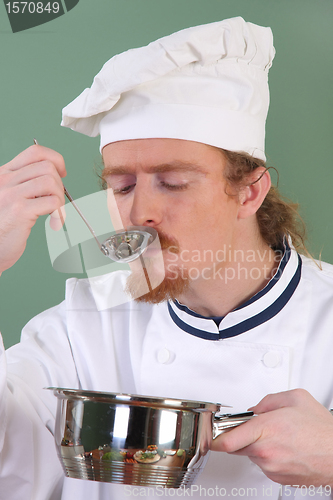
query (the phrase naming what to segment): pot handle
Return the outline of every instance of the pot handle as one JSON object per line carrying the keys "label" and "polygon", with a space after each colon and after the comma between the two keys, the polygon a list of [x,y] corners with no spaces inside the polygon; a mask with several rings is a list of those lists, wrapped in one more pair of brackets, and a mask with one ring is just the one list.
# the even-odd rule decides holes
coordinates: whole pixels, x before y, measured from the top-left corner
{"label": "pot handle", "polygon": [[213,422],[213,439],[214,439],[221,434],[233,428],[238,426],[254,417],[254,412],[244,412],[246,413],[233,414],[229,414],[215,415]]}
{"label": "pot handle", "polygon": [[[221,434],[244,423],[249,420],[255,416],[253,412],[244,412],[246,413],[232,414],[225,414],[215,415],[213,421],[213,439],[214,439]],[[333,416],[333,407],[329,411]]]}

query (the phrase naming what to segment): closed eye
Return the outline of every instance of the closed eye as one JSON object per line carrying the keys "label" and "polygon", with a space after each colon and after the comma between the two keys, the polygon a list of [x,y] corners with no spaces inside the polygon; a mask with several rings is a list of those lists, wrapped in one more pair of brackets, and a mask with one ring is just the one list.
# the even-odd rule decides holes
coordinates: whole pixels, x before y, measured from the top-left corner
{"label": "closed eye", "polygon": [[187,189],[188,185],[189,184],[173,184],[167,183],[163,181],[161,181],[161,185],[169,190],[175,191],[179,191]]}
{"label": "closed eye", "polygon": [[[171,184],[161,180],[160,185],[168,190],[173,191],[182,191],[188,188],[188,184]],[[114,194],[124,195],[132,191],[136,184],[135,183],[121,188],[114,188],[113,191]]]}
{"label": "closed eye", "polygon": [[129,193],[136,184],[131,184],[133,185],[126,186],[122,188],[114,189],[113,188],[113,193],[123,195]]}

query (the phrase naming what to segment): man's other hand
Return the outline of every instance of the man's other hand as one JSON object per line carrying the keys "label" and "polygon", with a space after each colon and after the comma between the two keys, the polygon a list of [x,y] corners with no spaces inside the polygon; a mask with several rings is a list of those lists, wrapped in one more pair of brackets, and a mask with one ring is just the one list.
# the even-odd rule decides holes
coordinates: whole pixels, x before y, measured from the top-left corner
{"label": "man's other hand", "polygon": [[267,395],[259,404],[249,409],[258,415],[245,423],[217,437],[213,442],[213,450],[226,452],[231,454],[248,456],[272,480],[281,484],[311,486],[333,486],[333,418],[330,412],[320,404],[303,388],[289,391]]}

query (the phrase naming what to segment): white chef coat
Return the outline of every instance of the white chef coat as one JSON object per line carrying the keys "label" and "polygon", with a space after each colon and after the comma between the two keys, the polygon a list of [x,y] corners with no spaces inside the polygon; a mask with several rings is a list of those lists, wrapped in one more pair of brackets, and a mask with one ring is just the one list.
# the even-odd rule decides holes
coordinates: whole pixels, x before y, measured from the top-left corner
{"label": "white chef coat", "polygon": [[[300,387],[306,388],[321,404],[331,407],[333,390],[333,266],[322,263],[322,270],[312,261],[287,248],[276,274],[266,287],[247,302],[224,317],[217,326],[213,319],[205,318],[175,301],[158,305],[140,304],[131,301],[110,309],[101,310],[89,280],[70,279],[67,283],[65,302],[37,316],[23,329],[21,343],[0,354],[0,500],[113,500],[119,500],[141,496],[151,497],[188,496],[192,498],[213,497],[277,499],[281,497],[279,485],[271,481],[247,458],[212,452],[204,471],[190,491],[158,490],[65,478],[56,454],[53,436],[57,398],[43,387],[55,386],[219,402],[233,406],[233,412],[240,412],[257,403],[267,394]],[[124,286],[126,272],[118,271],[96,279],[106,294]],[[324,499],[326,494],[303,490],[296,493],[293,489],[290,498]]]}

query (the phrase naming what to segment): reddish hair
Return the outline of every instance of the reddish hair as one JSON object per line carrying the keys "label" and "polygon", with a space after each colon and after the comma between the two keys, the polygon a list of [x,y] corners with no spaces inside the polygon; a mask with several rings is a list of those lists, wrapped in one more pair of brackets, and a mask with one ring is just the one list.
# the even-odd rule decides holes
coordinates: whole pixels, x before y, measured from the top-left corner
{"label": "reddish hair", "polygon": [[[309,255],[305,246],[306,232],[305,225],[298,211],[298,204],[292,202],[283,197],[275,186],[272,186],[266,196],[262,204],[257,212],[257,219],[260,233],[265,242],[273,248],[280,248],[284,236],[289,236],[295,249],[300,253]],[[246,153],[239,153],[220,149],[227,161],[224,172],[224,176],[230,186],[238,190],[247,185],[248,176],[259,167],[267,168],[264,161],[253,157]]]}

